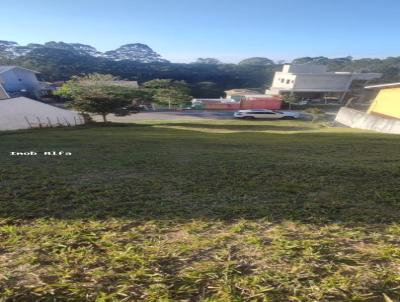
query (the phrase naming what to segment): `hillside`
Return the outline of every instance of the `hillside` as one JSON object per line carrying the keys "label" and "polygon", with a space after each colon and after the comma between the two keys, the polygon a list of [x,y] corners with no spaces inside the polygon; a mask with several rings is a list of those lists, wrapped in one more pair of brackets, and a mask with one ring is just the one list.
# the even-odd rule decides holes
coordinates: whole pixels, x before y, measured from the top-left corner
{"label": "hillside", "polygon": [[151,63],[158,62],[165,63],[169,61],[164,59],[157,53],[152,50],[149,46],[140,43],[126,44],[114,50],[107,51],[103,53],[99,51],[93,46],[77,43],[54,42],[56,41],[47,42],[43,44],[31,43],[25,46],[21,46],[17,43],[12,41],[0,41],[0,56],[7,59],[14,59],[29,55],[38,56],[42,53],[47,54],[49,49],[55,49],[64,50],[71,54],[79,56],[86,56],[109,59],[115,61],[128,60],[143,63]]}

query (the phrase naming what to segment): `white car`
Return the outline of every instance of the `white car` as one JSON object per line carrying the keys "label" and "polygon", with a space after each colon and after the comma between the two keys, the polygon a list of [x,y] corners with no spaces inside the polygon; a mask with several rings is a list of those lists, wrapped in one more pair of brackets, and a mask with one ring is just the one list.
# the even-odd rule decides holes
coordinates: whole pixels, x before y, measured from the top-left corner
{"label": "white car", "polygon": [[277,110],[257,109],[259,110],[240,110],[235,112],[234,115],[235,118],[248,119],[296,119],[300,117],[300,114],[296,112],[283,111]]}

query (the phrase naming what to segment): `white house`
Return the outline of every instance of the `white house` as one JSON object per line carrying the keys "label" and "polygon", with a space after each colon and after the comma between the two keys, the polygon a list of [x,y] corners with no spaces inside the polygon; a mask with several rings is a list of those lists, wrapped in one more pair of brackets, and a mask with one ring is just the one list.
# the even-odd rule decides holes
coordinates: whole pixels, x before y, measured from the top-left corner
{"label": "white house", "polygon": [[0,66],[0,85],[4,88],[0,90],[5,90],[6,94],[11,97],[19,96],[23,95],[32,97],[36,98],[40,98],[40,91],[41,87],[36,75],[39,72],[17,66]]}
{"label": "white house", "polygon": [[285,64],[281,72],[276,72],[273,81],[271,88],[266,90],[266,94],[280,95],[285,94],[293,94],[298,97],[311,98],[320,98],[326,95],[336,96],[342,99],[346,93],[352,90],[352,88],[364,87],[367,82],[374,79],[380,78],[383,75],[379,73],[363,73],[341,72],[327,72],[327,66],[307,64],[299,65],[295,65]]}

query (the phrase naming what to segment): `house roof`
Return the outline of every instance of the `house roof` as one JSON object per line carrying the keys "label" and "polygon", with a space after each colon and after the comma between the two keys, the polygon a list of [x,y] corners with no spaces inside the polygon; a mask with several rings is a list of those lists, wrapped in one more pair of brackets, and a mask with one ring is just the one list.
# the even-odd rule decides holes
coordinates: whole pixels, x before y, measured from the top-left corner
{"label": "house roof", "polygon": [[277,97],[277,95],[267,94],[248,94],[244,95],[244,97],[249,98],[270,98]]}
{"label": "house roof", "polygon": [[254,90],[246,89],[232,89],[231,90],[227,90],[224,92],[231,95],[240,94],[238,95],[249,94],[259,94],[259,92]]}
{"label": "house roof", "polygon": [[33,70],[18,66],[4,65],[0,65],[0,74],[6,72],[15,68],[17,68],[33,72],[34,73],[40,73],[37,71]]}
{"label": "house roof", "polygon": [[390,83],[374,85],[365,86],[366,89],[384,89],[391,88],[400,87],[400,82],[396,82],[398,83]]}

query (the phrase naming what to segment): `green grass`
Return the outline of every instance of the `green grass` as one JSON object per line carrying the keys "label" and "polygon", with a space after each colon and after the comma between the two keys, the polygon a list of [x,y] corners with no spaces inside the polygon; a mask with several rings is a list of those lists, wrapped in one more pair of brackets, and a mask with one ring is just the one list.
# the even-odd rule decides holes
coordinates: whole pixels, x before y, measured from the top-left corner
{"label": "green grass", "polygon": [[[236,121],[164,122],[62,129],[47,129],[0,133],[0,301],[302,301],[384,301],[384,294],[396,302],[400,296],[400,137],[346,129],[323,127],[314,123],[295,121],[254,122]],[[70,157],[11,157],[9,151],[62,151],[73,152]]]}

